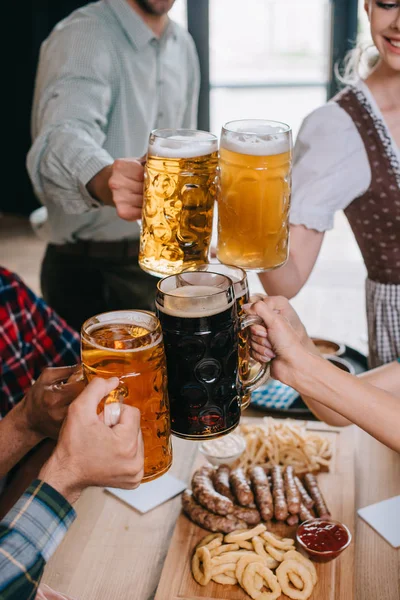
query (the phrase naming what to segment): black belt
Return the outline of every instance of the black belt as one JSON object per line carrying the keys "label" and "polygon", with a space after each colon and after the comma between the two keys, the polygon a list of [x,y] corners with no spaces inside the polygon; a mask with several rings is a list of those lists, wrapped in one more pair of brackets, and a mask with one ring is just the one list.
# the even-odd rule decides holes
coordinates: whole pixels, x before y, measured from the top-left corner
{"label": "black belt", "polygon": [[69,243],[60,245],[56,244],[49,244],[49,247],[59,253],[78,256],[86,256],[96,258],[115,258],[138,257],[139,251],[139,239],[134,240],[108,241],[96,242],[98,241],[78,241],[75,243]]}

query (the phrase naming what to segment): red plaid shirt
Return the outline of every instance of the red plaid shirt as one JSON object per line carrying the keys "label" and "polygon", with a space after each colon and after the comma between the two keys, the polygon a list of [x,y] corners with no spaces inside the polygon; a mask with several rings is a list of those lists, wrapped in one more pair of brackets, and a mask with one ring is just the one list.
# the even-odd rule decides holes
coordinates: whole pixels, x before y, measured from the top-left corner
{"label": "red plaid shirt", "polygon": [[21,400],[27,390],[45,367],[52,366],[72,365],[79,362],[80,350],[80,342],[79,335],[74,331],[51,309],[47,306],[43,299],[37,297],[16,275],[5,269],[0,267],[0,419],[4,417],[12,408],[15,404]]}

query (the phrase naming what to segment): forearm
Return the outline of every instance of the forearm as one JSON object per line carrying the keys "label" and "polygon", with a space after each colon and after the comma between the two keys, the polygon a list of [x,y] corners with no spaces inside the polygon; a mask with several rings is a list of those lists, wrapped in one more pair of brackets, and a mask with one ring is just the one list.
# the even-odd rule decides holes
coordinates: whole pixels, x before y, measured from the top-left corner
{"label": "forearm", "polygon": [[305,282],[302,277],[300,272],[292,255],[290,255],[286,264],[279,269],[259,274],[260,281],[268,295],[273,296],[284,296],[289,299],[293,298],[302,288]]}
{"label": "forearm", "polygon": [[301,368],[296,369],[293,380],[290,385],[299,391],[302,396],[311,397],[325,407],[338,413],[367,432],[386,445],[400,453],[400,406],[399,399],[389,393],[338,369],[322,358],[309,353],[301,359]]}
{"label": "forearm", "polygon": [[88,183],[86,187],[88,191],[91,196],[105,205],[114,206],[113,198],[111,190],[109,186],[109,180],[112,174],[112,165],[109,165],[97,173]]}
{"label": "forearm", "polygon": [[46,132],[37,137],[28,155],[27,166],[34,188],[38,196],[45,204],[48,197],[55,203],[61,206],[66,214],[82,214],[98,205],[97,201],[109,203],[109,198],[102,190],[101,197],[92,196],[88,189],[88,185],[96,175],[113,163],[113,159],[106,150],[102,149],[101,142],[95,134],[91,135],[82,125],[81,129],[78,124],[55,127],[49,127]]}
{"label": "forearm", "polygon": [[0,422],[0,478],[5,476],[21,459],[24,456],[42,440],[42,436],[30,428],[24,413],[24,399],[18,404]]}

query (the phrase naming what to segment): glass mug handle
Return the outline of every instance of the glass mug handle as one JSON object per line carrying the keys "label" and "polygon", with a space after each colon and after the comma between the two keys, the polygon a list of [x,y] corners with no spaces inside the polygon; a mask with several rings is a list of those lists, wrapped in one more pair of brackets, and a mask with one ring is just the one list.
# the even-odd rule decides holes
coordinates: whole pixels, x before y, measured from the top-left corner
{"label": "glass mug handle", "polygon": [[[242,383],[243,388],[244,392],[249,393],[255,390],[269,378],[270,374],[270,362],[266,363],[268,364],[260,365],[260,369],[257,373],[252,379]],[[241,331],[253,325],[260,325],[265,326],[264,322],[260,316],[254,315],[242,315],[239,319],[239,325]]]}

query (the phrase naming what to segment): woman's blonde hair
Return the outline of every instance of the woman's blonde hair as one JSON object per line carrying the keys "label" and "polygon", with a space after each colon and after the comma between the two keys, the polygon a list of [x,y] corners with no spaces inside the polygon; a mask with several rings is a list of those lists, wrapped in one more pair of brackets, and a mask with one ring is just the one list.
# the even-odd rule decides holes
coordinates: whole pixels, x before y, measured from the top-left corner
{"label": "woman's blonde hair", "polygon": [[335,64],[335,74],[339,82],[345,85],[350,85],[354,84],[361,79],[365,79],[373,71],[380,59],[379,52],[371,40],[366,42],[359,42],[354,49],[349,51],[341,64]]}

